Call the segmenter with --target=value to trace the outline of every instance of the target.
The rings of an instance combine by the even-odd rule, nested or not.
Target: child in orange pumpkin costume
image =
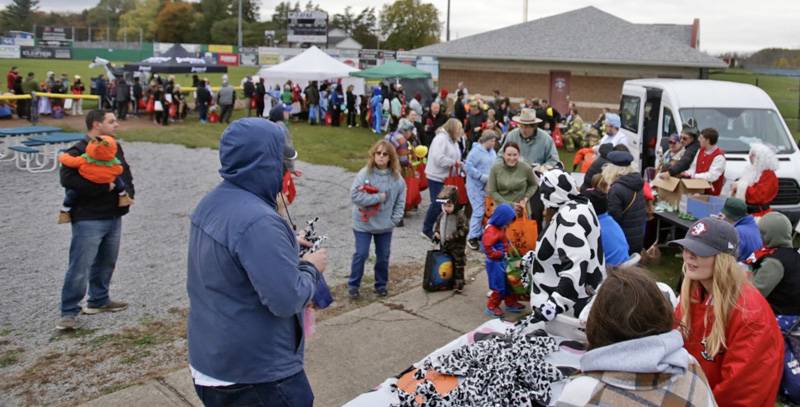
[[[119,207],[132,205],[133,201],[125,190],[125,184],[120,176],[123,172],[123,167],[116,157],[117,149],[117,144],[112,136],[100,136],[89,141],[86,148],[86,152],[80,156],[72,156],[63,152],[59,157],[59,162],[66,167],[78,169],[79,174],[92,183],[113,185],[113,190],[119,191]],[[71,208],[79,198],[76,190],[66,189],[64,202],[59,216],[58,223],[67,223],[71,222],[70,213]]]

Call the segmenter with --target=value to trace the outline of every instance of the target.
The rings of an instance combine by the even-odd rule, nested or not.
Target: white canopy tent
[[[264,78],[266,84],[274,87],[276,84],[282,86],[289,80],[303,88],[311,81],[337,80],[341,79],[342,84],[345,89],[350,85],[354,85],[354,94],[360,95],[364,93],[364,79],[351,77],[348,75],[359,70],[335,59],[314,45],[302,53],[277,65],[260,69],[258,73],[259,77]]]

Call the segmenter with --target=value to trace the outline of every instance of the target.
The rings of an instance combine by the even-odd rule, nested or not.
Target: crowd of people
[[[362,126],[382,135],[370,148],[365,166],[356,174],[350,189],[355,246],[347,285],[350,299],[359,299],[365,264],[375,243],[374,292],[379,298],[389,295],[389,266],[393,231],[414,211],[412,186],[424,181],[430,197],[421,232],[422,238],[438,243],[454,261],[454,290],[463,292],[466,250],[483,252],[490,291],[484,312],[493,318],[530,309],[526,322],[549,322],[561,316],[576,318],[588,313],[586,329],[590,349],[582,359],[580,375],[570,382],[558,405],[667,405],[676,398],[692,405],[772,406],[779,392],[784,354],[779,318],[800,319],[800,255],[793,245],[790,219],[769,207],[777,192],[777,159],[773,150],[762,144],[751,145],[748,169],[740,179],[724,183],[725,156],[714,128],[699,129],[690,120],[680,133],[664,138],[654,170],[642,172],[618,114],[607,111],[593,124],[584,123],[573,104],[565,117],[545,100],[527,100],[516,109],[499,92],[485,100],[459,84],[454,100],[442,89],[426,103],[420,94],[406,100],[401,86],[376,87],[362,97],[336,83],[287,84],[271,89],[246,77],[242,90],[250,114],[270,119],[246,118],[232,122],[220,138],[221,183],[200,202],[193,215],[189,249],[189,362],[198,394],[206,405],[226,405],[242,399],[272,397],[279,381],[291,390],[292,405],[310,405],[314,397],[303,369],[304,313],[324,281],[325,249],[297,255],[312,243],[295,234],[288,215],[295,195],[291,178],[303,175],[291,164],[297,156],[287,122],[302,119],[316,125]],[[107,290],[117,253],[84,249],[83,226],[98,236],[90,244],[119,241],[119,218],[128,211],[120,196],[134,197],[132,178],[120,146],[115,155],[123,165],[123,184],[112,182],[102,189],[86,180],[73,168],[62,166],[62,184],[73,191],[69,208],[74,236],[62,301],[61,329],[75,328],[79,302],[90,283],[88,313],[122,310],[126,304],[109,300]],[[658,237],[649,233],[655,198],[651,182],[672,176],[707,180],[709,195],[730,194],[720,214],[694,221],[684,238],[671,243],[682,250],[683,262],[677,305],[666,300],[646,270],[618,266],[632,264]],[[91,112],[87,117],[88,139],[66,153],[79,156],[103,135],[114,136],[115,114]],[[510,241],[509,229],[520,220],[536,222],[536,249],[521,253]],[[559,156],[555,138],[562,129],[570,149],[584,152],[572,167],[585,169],[583,183],[576,182]],[[511,261],[519,261],[529,276],[529,298],[513,292],[506,274]],[[236,91],[226,82],[216,96],[223,121],[229,121]],[[173,80],[150,83],[155,101],[168,102],[161,95],[176,89]],[[204,83],[197,81],[200,118],[212,101]],[[88,265],[104,261],[103,271]],[[269,264],[269,276],[259,272]]]

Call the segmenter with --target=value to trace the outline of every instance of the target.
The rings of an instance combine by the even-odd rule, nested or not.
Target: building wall
[[[614,109],[618,107],[624,80],[653,77],[689,78],[698,78],[700,70],[696,68],[610,65],[606,64],[551,63],[516,61],[468,60],[439,58],[439,87],[454,93],[458,83],[463,82],[471,94],[492,95],[495,89],[500,90],[502,95],[510,97],[515,105],[526,98],[548,98],[550,90],[550,71],[567,71],[571,72],[569,101],[575,102],[585,120],[594,119],[605,107]]]

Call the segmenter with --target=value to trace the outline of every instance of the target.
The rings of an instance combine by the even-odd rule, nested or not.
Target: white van
[[[679,133],[683,123],[692,118],[696,119],[698,129],[713,127],[721,134],[717,144],[726,152],[727,164],[725,174],[726,184],[722,192],[730,190],[730,184],[741,176],[747,161],[750,144],[760,142],[770,145],[777,151],[780,165],[777,174],[779,178],[779,192],[771,207],[788,215],[794,223],[800,218],[800,151],[786,124],[772,100],[762,89],[751,85],[731,82],[707,80],[659,79],[638,79],[624,81],[620,111],[623,132],[631,139],[639,154],[635,154],[642,169],[654,165],[656,149],[667,145],[666,140],[672,133]]]

